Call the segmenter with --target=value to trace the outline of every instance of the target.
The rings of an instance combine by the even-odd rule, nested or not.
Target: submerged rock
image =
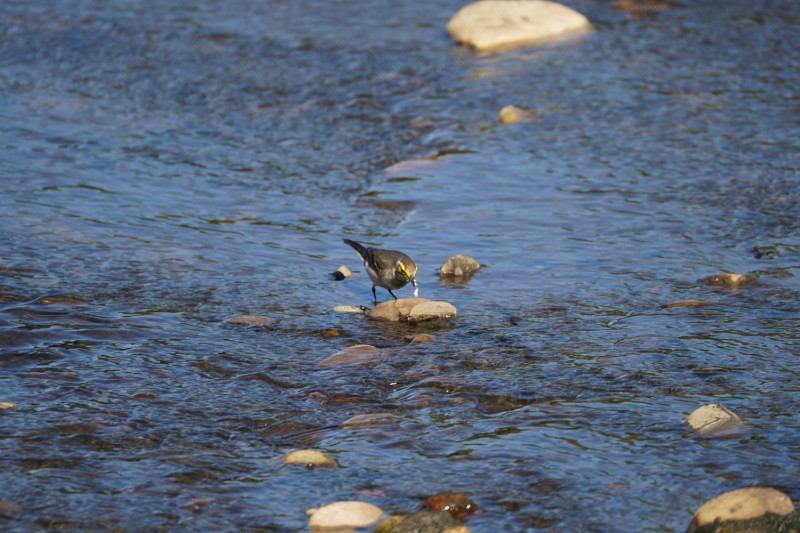
[[[708,501],[695,512],[691,520],[687,533],[723,533],[744,532],[755,533],[760,532],[797,531],[800,522],[790,498],[780,491],[765,487],[753,487],[727,492]]]
[[[318,467],[330,468],[336,465],[333,460],[327,453],[309,449],[304,449],[302,450],[298,450],[288,453],[284,457],[284,464],[291,465],[304,465],[306,468],[311,469]]]
[[[498,116],[499,121],[504,124],[511,124],[513,123],[532,120],[536,118],[536,112],[518,107],[513,105],[506,105],[499,111]]]
[[[687,425],[695,431],[704,436],[709,436],[738,427],[741,423],[741,418],[731,411],[719,403],[704,405],[692,412],[686,420]]]
[[[369,312],[368,317],[373,320],[396,322],[417,322],[434,319],[453,318],[457,313],[455,307],[446,302],[440,301],[433,301],[423,298],[406,298],[384,302],[377,305]]]
[[[469,530],[459,521],[449,513],[444,511],[433,512],[427,511],[421,511],[404,517],[396,516],[382,522],[375,528],[375,533],[469,533]]]
[[[363,344],[358,344],[340,351],[318,363],[317,366],[340,366],[354,364],[365,364],[374,362],[382,355],[383,350],[371,345]]]
[[[457,254],[447,259],[440,267],[440,277],[453,277],[457,278],[470,276],[480,269],[481,265],[477,261],[470,257],[463,254]]]
[[[554,38],[562,34],[590,28],[591,24],[585,16],[570,8],[555,2],[540,0],[482,0],[463,7],[451,18],[446,27],[447,32],[455,41],[478,50],[488,50],[517,45],[523,45]]]
[[[252,326],[256,325],[261,326],[268,326],[276,323],[276,320],[262,315],[243,315],[226,320],[226,323],[236,325],[241,325]]]
[[[680,300],[662,305],[661,308],[672,308],[676,307],[697,306],[706,306],[711,305],[709,302],[701,300]]]
[[[467,515],[477,512],[477,504],[468,496],[459,492],[444,492],[429,496],[422,502],[420,509],[427,511],[445,511],[457,518],[462,519]]]
[[[706,277],[699,280],[700,282],[710,286],[720,286],[733,287],[745,284],[753,280],[753,278],[745,275],[734,273],[724,273]]]
[[[338,528],[351,528],[366,527],[374,523],[383,515],[383,511],[379,507],[365,502],[357,501],[338,501],[306,512],[310,515],[309,526],[313,529]]]

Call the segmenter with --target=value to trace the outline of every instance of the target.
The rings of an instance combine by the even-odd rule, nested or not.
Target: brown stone
[[[709,302],[701,300],[680,300],[662,305],[661,308],[669,308],[689,306],[704,306],[711,305]]]
[[[256,325],[261,326],[267,326],[275,323],[277,320],[261,315],[243,315],[226,320],[226,323],[230,324],[252,326]]]
[[[302,465],[309,469],[318,468],[316,467],[329,468],[335,466],[333,459],[326,453],[314,450],[306,449],[298,450],[288,453],[284,457],[284,464],[291,465]]]
[[[415,306],[408,315],[408,322],[418,322],[437,319],[448,319],[456,316],[457,312],[456,308],[447,302],[439,301],[428,301]]]
[[[504,124],[511,124],[513,123],[532,120],[536,118],[536,112],[525,109],[512,105],[506,105],[499,111],[498,116],[499,121]]]
[[[369,311],[368,318],[375,320],[391,321],[393,322],[402,321],[406,321],[409,314],[413,308],[421,303],[430,301],[428,299],[422,298],[403,298],[405,299],[392,300],[380,303]]]
[[[440,267],[440,277],[462,277],[469,276],[481,268],[480,263],[470,257],[463,254],[457,254],[447,259]]]

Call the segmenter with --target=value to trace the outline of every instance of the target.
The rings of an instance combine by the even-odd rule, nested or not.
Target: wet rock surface
[[[741,418],[723,405],[718,403],[703,406],[697,409],[690,414],[686,421],[687,425],[702,436],[710,436],[738,428],[741,424]]]
[[[462,278],[470,276],[479,270],[481,267],[480,263],[474,259],[464,254],[457,254],[447,259],[440,267],[440,276],[444,278]]]
[[[420,322],[438,319],[447,319],[455,317],[457,313],[455,307],[447,302],[433,301],[423,298],[406,298],[384,302],[377,305],[369,312],[368,317],[372,320],[394,322]]]
[[[566,6],[553,2],[534,0],[483,0],[465,6],[452,17],[446,27],[448,33],[455,41],[478,50],[492,50],[505,47],[529,44],[550,39],[572,32],[589,29],[591,25],[584,15]]]

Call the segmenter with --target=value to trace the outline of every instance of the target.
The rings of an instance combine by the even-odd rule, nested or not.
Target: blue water
[[[575,41],[481,56],[453,46],[443,28],[462,2],[270,2],[40,0],[0,4],[0,285],[0,400],[16,406],[0,413],[0,524],[8,531],[88,530],[292,531],[305,529],[306,509],[337,500],[362,499],[393,513],[415,511],[422,497],[442,491],[464,491],[480,506],[466,525],[473,531],[684,531],[695,508],[723,491],[769,484],[800,500],[797,478],[800,226],[799,147],[800,5],[790,1],[698,2],[637,14],[590,0],[567,3],[590,17],[595,30]],[[389,326],[329,310],[336,305],[373,305],[365,272],[339,283],[329,276],[340,265],[363,269],[342,237],[405,251],[419,264],[420,296],[452,302],[459,317],[443,324]],[[742,430],[726,438],[699,439],[682,424],[691,410],[718,401],[746,419]],[[387,355],[373,365],[317,366],[318,362],[357,342],[384,347]],[[330,453],[339,467],[312,471],[282,467],[282,454],[306,446]],[[438,266],[452,254],[466,253],[485,265],[469,282],[440,281]],[[697,280],[723,271],[751,275],[756,281],[740,287],[710,287]],[[538,112],[530,122],[500,125],[496,113],[508,103]],[[230,326],[225,320],[243,314],[263,314],[277,321],[267,328]],[[390,424],[350,428],[341,425],[354,415],[390,413]],[[709,306],[661,308],[685,299],[705,300]],[[430,343],[409,343],[421,331],[436,336]]]

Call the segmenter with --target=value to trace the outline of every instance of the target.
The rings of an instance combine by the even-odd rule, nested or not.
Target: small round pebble
[[[335,271],[331,274],[334,279],[340,281],[348,278],[353,275],[352,271],[346,266],[342,265]]]

